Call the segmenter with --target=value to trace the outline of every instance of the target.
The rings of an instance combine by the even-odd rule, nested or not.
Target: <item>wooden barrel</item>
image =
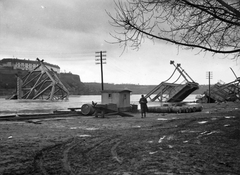
[[[95,111],[95,110],[91,104],[83,104],[81,108],[81,111],[83,115],[92,115]]]
[[[183,109],[179,106],[173,106],[171,109],[173,113],[182,113],[183,111]]]
[[[152,107],[148,107],[148,112],[153,113],[157,113],[157,107],[150,106]]]
[[[162,113],[170,113],[171,112],[171,108],[167,106],[164,106],[160,107],[161,114]]]
[[[189,112],[198,112],[202,111],[202,106],[198,105],[200,106],[195,106],[191,107],[191,111]]]
[[[181,109],[182,113],[187,113],[191,112],[191,108],[190,107],[182,106]]]
[[[189,113],[193,112],[193,108],[191,107],[187,107],[186,109],[186,113]]]
[[[203,108],[202,106],[197,106],[196,108],[196,112],[201,112]]]
[[[196,112],[197,110],[197,108],[196,107],[192,107],[192,112]]]

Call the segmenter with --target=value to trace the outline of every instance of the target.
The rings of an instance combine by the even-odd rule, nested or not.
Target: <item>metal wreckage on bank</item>
[[[181,66],[180,64],[175,65],[174,61],[170,61],[170,64],[174,65],[175,68],[174,72],[172,74],[167,80],[162,82],[147,94],[145,97],[151,99],[149,100],[154,101],[158,100],[161,102],[163,101],[173,103],[179,102],[183,101],[186,97],[196,90],[199,89],[199,84],[194,81],[186,72]],[[211,91],[207,90],[198,98],[197,102],[210,102],[212,103],[217,102],[236,101],[240,100],[240,77],[237,77],[233,70],[231,69],[236,79],[233,81],[225,84],[217,83],[211,86],[210,90]],[[180,75],[174,82],[170,83],[170,80],[176,72],[177,70]],[[178,81],[182,76],[184,80],[182,83],[176,83],[180,81]]]
[[[208,90],[204,92],[203,96],[198,99],[197,102],[212,102],[210,103],[219,102],[225,102],[230,101],[234,102],[236,101],[240,101],[240,77],[236,77],[236,78],[234,81],[224,84],[219,83],[221,82],[214,84],[211,88],[209,93],[209,90]]]

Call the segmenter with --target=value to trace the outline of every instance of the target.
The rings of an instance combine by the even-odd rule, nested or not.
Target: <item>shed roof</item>
[[[133,91],[129,90],[125,89],[126,90],[104,90],[100,92],[103,93],[118,93],[129,92],[129,93]]]

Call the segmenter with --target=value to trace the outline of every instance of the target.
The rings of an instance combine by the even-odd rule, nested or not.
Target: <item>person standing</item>
[[[146,97],[145,99],[144,95],[141,95],[141,97],[139,101],[141,109],[141,118],[146,117],[146,113],[148,109],[147,104],[148,103]]]

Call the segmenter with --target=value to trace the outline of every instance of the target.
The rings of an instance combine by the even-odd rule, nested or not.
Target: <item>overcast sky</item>
[[[109,23],[109,18],[105,11],[114,12],[114,4],[112,0],[0,0],[0,59],[5,58],[14,58],[35,60],[37,57],[46,61],[46,62],[60,66],[62,72],[71,72],[80,76],[82,82],[101,82],[100,69],[100,65],[95,65],[95,51],[107,51],[107,64],[104,65],[104,82],[113,83],[126,83],[148,85],[146,84],[155,85],[169,78],[175,67],[169,64],[170,60],[174,60],[177,63],[181,63],[182,68],[191,76],[193,80],[201,84],[208,84],[206,77],[206,72],[211,71],[213,74],[212,84],[221,80],[226,83],[236,79],[230,69],[230,66],[239,77],[240,75],[240,62],[226,59],[219,55],[214,56],[210,53],[206,54],[199,54],[197,50],[183,50],[172,44],[162,42],[154,43],[146,39],[139,50],[133,50],[129,48],[122,54],[123,49],[116,45],[110,44],[105,41],[115,41],[109,34],[113,32],[113,28]]]

